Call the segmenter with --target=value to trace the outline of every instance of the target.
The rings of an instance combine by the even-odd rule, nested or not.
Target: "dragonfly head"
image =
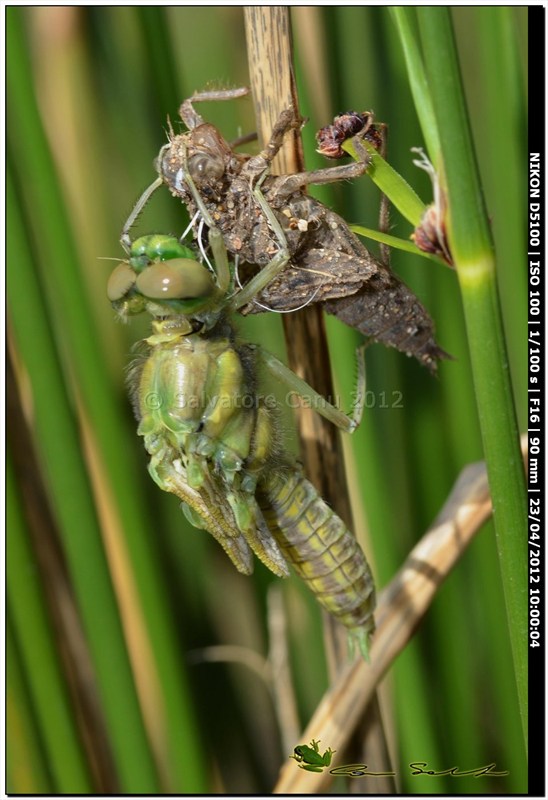
[[[179,315],[192,317],[213,307],[218,299],[219,292],[214,275],[195,259],[194,252],[180,243],[175,237],[155,234],[141,237],[131,244],[128,261],[120,262],[110,276],[107,287],[107,295],[117,312],[124,318],[146,311],[156,317]]]

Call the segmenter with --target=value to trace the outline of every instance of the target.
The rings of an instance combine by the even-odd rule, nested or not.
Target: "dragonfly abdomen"
[[[375,589],[370,567],[354,536],[297,468],[272,472],[259,482],[257,498],[264,517],[283,554],[314,594],[318,602],[331,614],[348,628],[351,638],[357,641],[362,653],[367,654],[368,639],[374,628]]]

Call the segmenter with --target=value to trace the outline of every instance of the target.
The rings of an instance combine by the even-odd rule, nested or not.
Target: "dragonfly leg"
[[[161,177],[157,177],[155,181],[147,187],[140,197],[135,205],[122,230],[120,241],[124,249],[128,255],[130,254],[131,242],[129,232],[140,214],[154,192],[162,185],[162,181]]]
[[[290,257],[284,232],[276,217],[261,192],[260,186],[268,174],[268,170],[263,166],[258,184],[253,190],[254,195],[278,241],[280,249],[268,264],[240,291],[233,298],[227,307],[233,313],[247,304],[257,295],[282,271],[289,261]],[[179,169],[176,180],[180,182],[181,186],[174,185],[182,190],[182,184],[185,184],[201,217],[209,229],[209,241],[215,258],[219,288],[223,290],[228,287],[229,279],[226,252],[221,234],[217,230],[215,223],[205,204],[199,191],[187,168],[185,152],[183,159],[183,166]],[[143,203],[139,200],[137,213],[133,213],[124,229],[125,234],[129,230],[128,223],[133,224],[137,215],[150,195],[149,193]]]
[[[269,168],[271,163],[281,148],[286,133],[291,130],[298,130],[302,127],[303,121],[296,113],[293,108],[289,108],[282,111],[272,130],[269,140],[264,149],[258,154],[250,158],[243,168],[241,173],[242,177],[246,177],[253,181],[259,177]]]
[[[291,130],[298,130],[302,127],[303,121],[296,113],[294,109],[290,107],[281,112],[272,130],[269,141],[266,146],[256,158],[261,159],[269,165],[278,153],[282,145],[286,133]]]
[[[191,130],[204,122],[203,118],[196,112],[193,106],[194,102],[215,101],[230,100],[245,96],[250,93],[247,87],[222,90],[216,90],[197,92],[191,97],[185,100],[179,108],[179,113],[181,118],[186,125]]]
[[[253,195],[279,244],[280,250],[267,266],[245,286],[231,306],[234,311],[243,307],[266,287],[285,267],[290,260],[290,256],[284,231],[265,196],[262,191],[262,185],[269,174],[269,163],[278,151],[286,131],[293,127],[297,127],[297,120],[292,110],[289,109],[282,113],[275,127],[269,143],[259,156],[249,160],[244,170],[248,172],[250,179],[256,178],[253,190]],[[275,178],[275,190],[271,187],[268,191],[275,194],[277,201],[302,189],[308,183],[322,184],[362,176],[369,164],[361,161],[350,164],[290,175]],[[256,172],[262,163],[262,172]]]
[[[289,254],[287,250],[280,250],[272,260],[237,293],[227,305],[227,309],[232,313],[245,306],[252,300],[282,271],[289,261]]]
[[[217,277],[217,285],[220,292],[226,293],[230,284],[230,271],[227,252],[221,233],[217,228],[213,227],[209,229],[208,238],[214,261],[216,277]]]
[[[285,234],[277,218],[262,192],[262,184],[269,174],[269,169],[267,165],[259,175],[253,190],[253,195],[279,244],[280,249],[274,257],[238,294],[229,305],[234,311],[243,307],[262,291],[285,267],[290,260],[290,255]]]
[[[347,164],[296,173],[274,177],[273,182],[268,191],[278,202],[284,200],[295,192],[302,191],[304,187],[311,184],[318,185],[361,177],[366,172],[369,165],[368,160]]]
[[[269,371],[289,388],[305,400],[307,405],[345,432],[353,433],[360,424],[365,403],[365,362],[364,355],[367,344],[363,344],[357,350],[357,357],[358,375],[352,414],[348,415],[332,404],[284,364],[275,356],[262,348],[258,348],[259,356]]]
[[[281,190],[284,196],[291,194],[295,191],[302,191],[303,187],[312,184],[324,184],[359,177],[365,173],[372,159],[363,146],[360,151],[361,160],[349,164],[281,176],[276,179],[276,191]],[[266,177],[265,172],[281,148],[285,134],[290,130],[297,130],[301,128],[303,121],[291,107],[281,113],[272,131],[269,141],[264,149],[257,156],[251,157],[241,172],[251,179],[259,177],[259,183]]]

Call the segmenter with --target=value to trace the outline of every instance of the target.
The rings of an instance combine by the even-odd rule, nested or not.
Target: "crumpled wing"
[[[174,494],[197,513],[203,522],[203,526],[221,545],[237,569],[243,574],[250,575],[253,571],[253,560],[251,551],[241,531],[238,530],[234,523],[232,512],[225,498],[220,492],[215,492],[215,502],[211,503],[205,500],[201,492],[188,486],[186,471],[180,460],[174,460],[171,464],[165,460],[156,465],[154,477],[163,490]]]
[[[180,459],[175,459],[172,464],[163,461],[155,467],[156,479],[160,480],[163,489],[176,495],[192,509],[199,516],[204,528],[219,542],[237,569],[244,574],[250,575],[253,571],[252,551],[278,577],[288,577],[289,571],[285,559],[264,520],[261,512],[254,498],[248,493],[235,491],[234,487],[229,486],[218,476],[210,473],[198,491],[188,485],[186,471]],[[229,499],[231,493],[236,493],[240,503],[247,503],[249,508],[250,522],[245,528],[239,526]]]

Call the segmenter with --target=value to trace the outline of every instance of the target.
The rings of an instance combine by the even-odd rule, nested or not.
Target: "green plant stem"
[[[440,266],[450,268],[449,265],[436,255],[422,251],[412,242],[401,238],[359,225],[349,225],[350,229],[355,233],[366,238],[383,243],[394,249],[401,250],[423,258],[426,258]]]
[[[438,165],[440,154],[440,147],[439,134],[430,92],[416,33],[416,26],[415,11],[409,7],[394,7],[389,9],[396,24],[402,46],[407,67],[410,85],[425,142],[430,159],[434,165]]]
[[[477,402],[494,511],[499,556],[525,741],[527,742],[527,599],[526,568],[527,544],[525,479],[522,461],[497,288],[493,247],[478,174],[461,81],[449,9],[439,7],[418,9],[427,74],[438,124],[442,149],[449,211],[448,235],[462,294]]]
[[[412,225],[417,226],[420,222],[426,207],[414,190],[396,170],[386,161],[380,155],[374,146],[364,139],[361,143],[365,148],[371,160],[367,170],[368,176],[388,198],[395,207]],[[358,162],[364,158],[356,149],[353,139],[349,139],[341,147]]]

